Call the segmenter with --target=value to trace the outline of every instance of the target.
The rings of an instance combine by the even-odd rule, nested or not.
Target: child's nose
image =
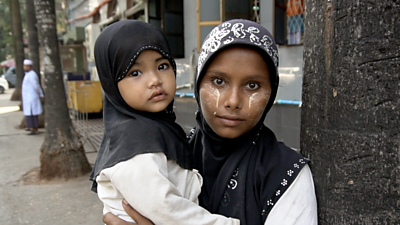
[[[149,72],[148,77],[149,75],[149,88],[161,86],[163,82],[162,81],[161,77],[160,76],[157,72]]]

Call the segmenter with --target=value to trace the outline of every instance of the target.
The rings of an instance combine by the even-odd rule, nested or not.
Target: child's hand
[[[138,225],[153,225],[153,223],[151,221],[144,217],[131,207],[128,202],[124,199],[122,203],[124,209],[127,213],[130,216],[136,221]],[[136,224],[134,223],[127,222],[119,218],[111,213],[108,213],[103,216],[103,222],[108,225],[125,225]]]

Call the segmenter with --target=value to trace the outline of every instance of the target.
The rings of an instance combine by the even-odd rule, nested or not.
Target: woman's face
[[[271,92],[271,87],[268,68],[261,55],[255,50],[244,47],[236,46],[225,49],[219,52],[206,69],[199,86],[200,102],[201,107],[205,120],[215,133],[224,138],[236,138],[250,131],[259,121],[269,100]]]

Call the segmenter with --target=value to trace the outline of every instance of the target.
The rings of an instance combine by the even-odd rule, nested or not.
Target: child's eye
[[[220,86],[224,84],[224,81],[223,80],[219,78],[216,78],[212,80],[215,85]]]
[[[158,70],[165,70],[169,68],[169,65],[166,63],[164,63],[158,66]]]
[[[252,82],[254,83],[248,83],[246,86],[249,88],[247,89],[254,90],[255,90],[259,88],[261,86],[259,84]]]
[[[127,75],[131,77],[136,77],[142,74],[140,71],[132,71],[132,72]]]

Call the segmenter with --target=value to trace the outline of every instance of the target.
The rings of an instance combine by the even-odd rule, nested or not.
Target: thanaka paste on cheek
[[[265,92],[259,93],[254,93],[250,96],[249,101],[249,109],[250,109],[252,104],[258,106],[257,109],[254,109],[258,112],[258,116],[254,118],[249,118],[249,120],[254,120],[259,121],[262,115],[269,100],[271,92],[263,91]],[[256,104],[259,102],[264,100],[266,100],[265,102],[261,104]]]
[[[211,87],[211,85],[207,84],[209,86],[210,90],[216,101],[216,108],[218,108],[219,104],[220,93],[218,89]]]
[[[260,93],[254,93],[250,96],[249,101],[249,108],[251,108],[252,103],[255,99],[255,97]]]
[[[216,108],[218,108],[219,104],[220,93],[219,90],[211,86],[210,84],[206,83],[203,85],[206,86],[203,91],[209,91],[210,95],[209,93],[208,97],[211,97],[206,99],[205,100],[210,109],[212,107],[211,105],[210,98],[214,98],[212,100],[216,101]]]
[[[215,90],[217,94],[216,108],[218,108],[219,104],[220,93],[218,89],[215,89]]]

